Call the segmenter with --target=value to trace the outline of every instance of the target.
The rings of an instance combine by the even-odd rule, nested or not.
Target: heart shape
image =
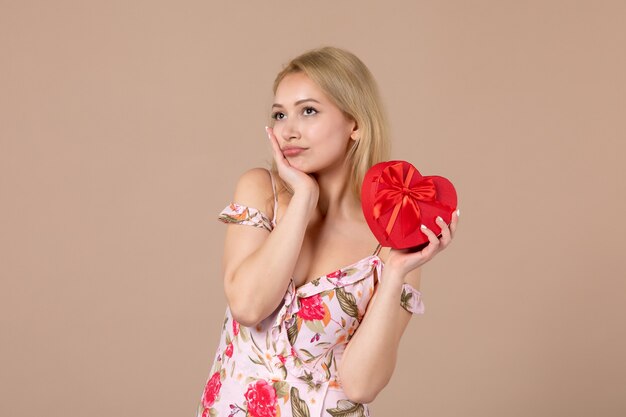
[[[361,204],[365,219],[377,240],[383,246],[398,249],[410,248],[418,251],[428,245],[428,237],[419,227],[422,223],[440,237],[441,229],[436,222],[436,217],[441,216],[446,223],[450,225],[452,214],[457,206],[457,195],[454,187],[450,181],[440,176],[422,176],[414,166],[406,161],[394,160],[379,163],[371,167],[365,175],[361,190]]]

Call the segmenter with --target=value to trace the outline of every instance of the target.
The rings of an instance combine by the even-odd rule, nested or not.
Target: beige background
[[[444,175],[456,184],[461,212],[458,234],[451,247],[425,266],[422,286],[427,314],[412,319],[400,347],[399,363],[391,382],[371,406],[375,416],[510,416],[626,416],[626,269],[623,263],[625,228],[626,4],[622,1],[380,1],[364,7],[364,1],[175,2],[171,1],[0,1],[0,269],[1,275],[0,416],[193,416],[215,353],[225,307],[220,265],[225,227],[215,217],[230,202],[237,177],[246,169],[269,163],[270,149],[265,134],[273,77],[291,57],[316,46],[333,45],[352,50],[367,64],[378,80],[392,122],[394,158],[410,160],[424,175]]]

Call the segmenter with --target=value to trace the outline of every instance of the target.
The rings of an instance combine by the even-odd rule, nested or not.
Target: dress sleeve
[[[266,214],[256,208],[243,205],[233,202],[232,202],[222,210],[218,216],[219,221],[229,224],[237,224],[248,225],[265,229],[271,232],[273,228],[271,221]]]
[[[402,289],[400,304],[405,310],[413,314],[424,314],[424,305],[421,298],[421,292],[416,289],[408,283],[404,283]]]

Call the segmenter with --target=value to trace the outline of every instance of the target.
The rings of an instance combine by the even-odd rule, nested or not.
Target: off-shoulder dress
[[[368,404],[351,402],[345,395],[337,370],[346,346],[359,325],[375,290],[375,280],[381,278],[384,265],[378,255],[382,246],[378,245],[372,254],[358,261],[319,277],[297,288],[292,278],[281,303],[271,315],[254,327],[245,327],[234,320],[227,306],[220,339],[205,386],[198,404],[197,417],[301,417],[371,416]],[[218,220],[228,224],[246,225],[266,229],[270,234],[276,225],[277,201],[274,178],[270,175],[274,192],[274,215],[272,221],[259,209],[232,202],[219,213]],[[405,283],[397,299],[402,307],[413,314],[423,314],[424,310],[420,291]]]

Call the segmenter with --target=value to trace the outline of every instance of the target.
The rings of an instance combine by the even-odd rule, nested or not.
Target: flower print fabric
[[[312,417],[371,416],[367,404],[356,403],[347,399],[337,372],[345,348],[362,320],[368,303],[373,296],[375,277],[381,277],[383,264],[377,253],[369,256],[298,287],[290,280],[284,299],[273,313],[254,327],[243,326],[234,320],[228,307],[225,313],[220,340],[207,381],[198,406],[197,417],[294,417],[307,416]],[[225,223],[233,223],[262,228],[271,233],[276,223],[257,209],[232,202],[219,215],[217,219]],[[424,311],[420,292],[406,283],[398,302],[409,312],[420,314]]]

